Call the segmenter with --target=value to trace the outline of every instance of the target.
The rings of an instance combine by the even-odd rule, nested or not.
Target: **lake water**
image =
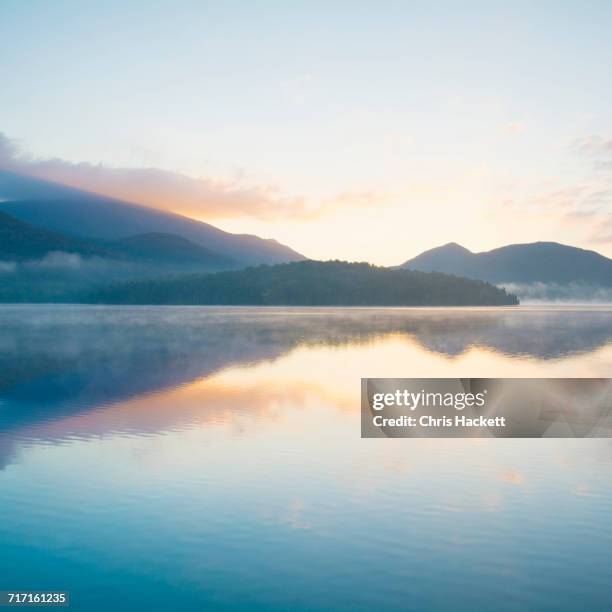
[[[287,309],[158,307],[1,306],[0,311],[0,590],[68,590],[74,610],[540,610],[611,609],[612,597],[612,439],[496,439],[360,439],[360,377],[612,377],[612,308],[412,309]]]

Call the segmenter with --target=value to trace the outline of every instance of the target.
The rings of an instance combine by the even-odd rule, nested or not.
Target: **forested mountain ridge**
[[[162,304],[327,306],[459,306],[482,305],[513,305],[518,303],[516,296],[484,282],[435,273],[383,268],[364,263],[304,261],[278,265],[253,267],[247,269],[204,275],[197,274],[122,283],[103,288],[85,296],[85,301],[98,303],[121,304]]]

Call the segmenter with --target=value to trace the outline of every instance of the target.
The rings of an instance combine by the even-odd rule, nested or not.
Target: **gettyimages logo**
[[[399,406],[405,407],[409,410],[414,411],[423,407],[452,407],[458,410],[463,410],[467,407],[482,407],[485,405],[487,390],[476,393],[464,393],[466,392],[453,393],[449,392],[445,393],[427,392],[423,389],[415,393],[405,388],[402,390],[396,388],[395,393],[385,393],[381,392],[373,394],[371,407],[375,410],[381,410],[386,407]]]
[[[362,379],[362,437],[612,437],[612,379]]]

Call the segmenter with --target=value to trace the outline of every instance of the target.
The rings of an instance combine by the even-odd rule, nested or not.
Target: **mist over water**
[[[612,288],[603,286],[575,282],[566,284],[537,282],[535,283],[501,283],[499,286],[516,295],[520,298],[522,304],[536,304],[543,305],[548,304],[571,305],[583,304],[606,305],[612,304]]]
[[[612,543],[612,442],[608,440],[361,440],[359,407],[360,377],[607,377],[612,369],[612,308],[403,309],[0,306],[0,574],[5,588],[70,590],[73,610],[139,609],[387,610],[423,609],[604,609],[611,604],[609,554]]]

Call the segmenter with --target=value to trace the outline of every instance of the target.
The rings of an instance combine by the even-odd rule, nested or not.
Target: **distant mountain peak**
[[[474,254],[462,245],[455,242],[450,242],[445,244],[425,251],[416,257],[403,263],[397,267],[417,269],[424,271],[437,271],[437,268],[445,265],[444,262],[448,260],[453,261],[457,259],[463,259]],[[430,268],[426,270],[412,264],[418,262],[425,261]]]
[[[612,287],[612,260],[592,251],[566,245],[551,241],[541,241],[532,243],[507,245],[488,251],[474,253],[455,243],[450,243],[424,252],[412,259],[405,262],[400,267],[429,272],[434,271],[496,283],[543,283],[563,285],[577,284]]]
[[[442,251],[443,250],[449,252],[472,253],[471,251],[459,244],[455,242],[450,242],[438,247],[431,249],[431,251],[436,250]]]

